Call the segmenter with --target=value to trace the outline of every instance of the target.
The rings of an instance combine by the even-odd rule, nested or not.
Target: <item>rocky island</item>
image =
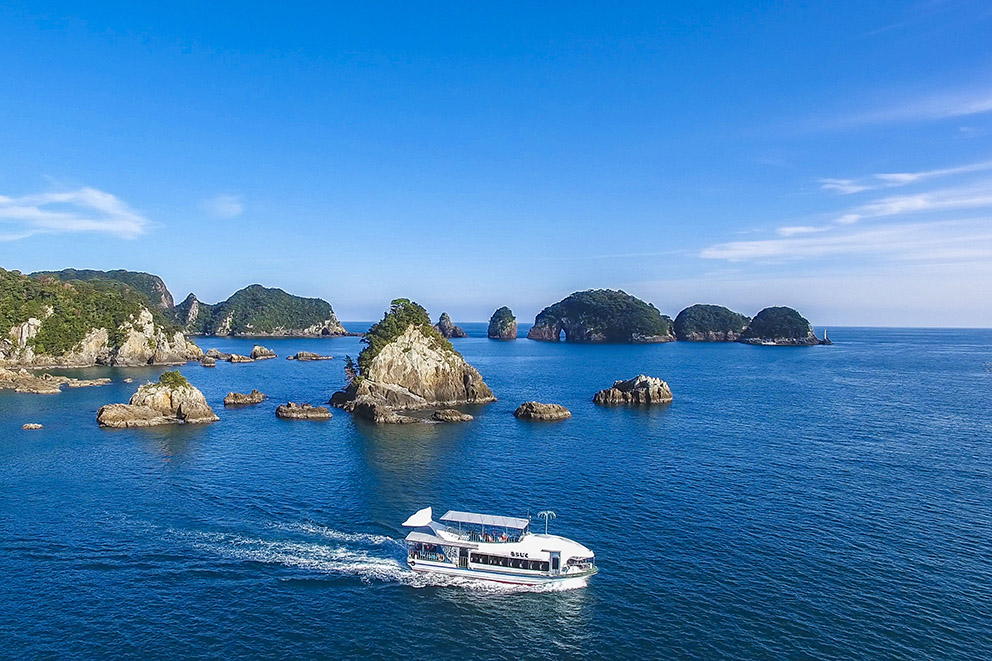
[[[468,336],[463,329],[453,324],[453,323],[448,313],[444,312],[441,315],[437,323],[433,327],[445,338],[464,338]]]
[[[666,342],[675,340],[671,319],[663,315],[652,305],[622,291],[603,289],[577,292],[540,312],[528,334],[528,339],[556,342],[563,338],[567,342],[601,342],[634,343]]]
[[[202,358],[202,353],[146,296],[128,285],[113,279],[93,277],[87,280],[62,280],[52,275],[26,276],[18,272],[0,269],[0,366],[37,367],[83,367],[96,365],[131,366],[154,364],[179,364]]]
[[[338,321],[330,304],[322,299],[295,296],[277,288],[268,288],[254,284],[237,292],[223,302],[211,305],[202,302],[192,293],[172,310],[173,317],[189,335],[260,337],[310,337],[341,336],[349,334]]]
[[[11,370],[0,368],[0,390],[13,390],[19,393],[48,394],[57,394],[61,392],[63,385],[73,388],[108,385],[112,380],[108,378],[86,379],[77,379],[69,377],[46,374],[34,374],[24,369],[16,370]]]
[[[641,374],[630,379],[615,381],[612,387],[595,393],[593,402],[600,405],[641,405],[666,404],[673,401],[673,396],[669,385],[661,379]]]
[[[372,326],[362,341],[367,345],[358,356],[356,374],[345,390],[335,393],[329,403],[376,423],[422,422],[421,418],[405,415],[405,411],[442,408],[495,401],[495,397],[476,369],[470,365],[433,326],[425,309],[409,299],[395,299],[381,321]]]
[[[175,424],[197,424],[214,422],[219,420],[199,390],[191,385],[179,371],[164,372],[157,383],[147,383],[139,387],[138,391],[132,396],[128,404],[112,404],[101,407],[97,414],[98,424],[102,427],[119,428],[142,427]]]
[[[722,306],[714,305],[697,304],[686,308],[679,313],[674,320],[673,327],[676,339],[680,341],[710,342],[725,341],[732,342],[738,340],[744,332],[750,322],[748,317]]]
[[[822,340],[816,337],[811,323],[797,311],[788,307],[768,307],[758,313],[741,336],[739,341],[747,344],[783,346],[808,346],[832,343],[826,337]]]
[[[571,417],[571,412],[562,405],[532,401],[521,404],[514,412],[514,416],[518,419],[540,421],[557,421],[566,419]]]
[[[514,340],[517,338],[518,330],[516,318],[509,307],[504,306],[497,309],[492,316],[489,323],[487,335],[490,339],[505,340]]]

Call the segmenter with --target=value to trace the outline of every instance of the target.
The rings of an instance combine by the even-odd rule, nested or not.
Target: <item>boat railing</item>
[[[523,536],[522,531],[512,531],[484,532],[472,530],[460,530],[456,527],[449,526],[446,531],[461,541],[465,541],[481,543],[515,543],[520,541]]]

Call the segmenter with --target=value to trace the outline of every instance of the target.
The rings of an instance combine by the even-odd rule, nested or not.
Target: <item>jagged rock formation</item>
[[[817,338],[810,322],[794,309],[786,307],[768,307],[758,313],[741,336],[738,341],[749,344],[784,346],[806,346],[832,343],[827,339],[821,340]]]
[[[571,417],[571,412],[563,406],[556,404],[541,403],[534,401],[522,403],[514,412],[514,416],[519,419],[542,421],[556,421],[566,419]]]
[[[642,374],[630,379],[615,381],[612,387],[598,392],[593,399],[594,403],[602,405],[644,405],[669,403],[673,401],[673,396],[669,385],[664,381],[658,378],[646,376]]]
[[[459,327],[454,325],[449,315],[446,312],[442,313],[434,327],[444,338],[464,338],[468,335]]]
[[[201,359],[200,364],[202,367],[212,368],[216,366],[216,359],[209,356],[205,356]]]
[[[295,360],[304,362],[313,361],[332,360],[333,356],[325,355],[304,351],[300,351],[293,355],[287,357],[287,360]]]
[[[240,406],[255,405],[261,403],[268,397],[256,389],[253,389],[250,393],[246,394],[233,392],[229,392],[224,399],[224,406]]]
[[[675,340],[671,319],[663,315],[652,305],[618,290],[588,290],[574,293],[561,301],[542,310],[537,316],[534,324],[528,334],[529,339],[558,342],[563,334],[566,342],[609,342],[632,343],[665,342]]]
[[[332,417],[331,412],[325,407],[315,407],[307,403],[300,405],[290,402],[286,404],[278,406],[276,410],[276,416],[285,419],[328,420]]]
[[[202,357],[201,349],[186,339],[180,330],[170,325],[159,313],[150,311],[144,296],[127,286],[110,280],[63,282],[51,276],[32,278],[0,269],[0,360],[0,366],[51,367],[83,367],[96,365],[133,366],[152,364],[181,364]]]
[[[255,345],[249,356],[254,360],[263,360],[276,358],[277,356],[274,352],[260,345]]]
[[[507,340],[516,340],[518,332],[517,321],[510,308],[504,306],[495,311],[490,320],[487,334],[490,339]]]
[[[171,424],[196,424],[213,422],[219,419],[207,403],[202,393],[194,387],[178,372],[165,372],[157,383],[147,383],[141,386],[131,398],[128,404],[112,404],[101,407],[97,415],[97,421],[101,427],[121,428],[153,426]]]
[[[459,411],[455,409],[437,409],[432,414],[432,419],[441,422],[466,422],[474,420],[473,416]]]
[[[202,302],[192,293],[172,311],[174,317],[187,333],[219,336],[300,337],[340,336],[349,334],[338,321],[330,304],[321,299],[297,297],[277,288],[268,288],[255,284],[240,290],[221,303],[210,305]]]
[[[204,355],[205,358],[209,358],[217,360],[226,361],[230,359],[233,354],[222,352],[215,348],[210,348]]]
[[[237,354],[229,354],[225,361],[232,363],[247,363],[254,362],[254,359],[248,356]]]
[[[407,422],[396,411],[437,407],[444,408],[466,404],[490,402],[496,399],[477,370],[466,362],[432,326],[425,309],[406,299],[396,299],[383,319],[370,329],[364,340],[368,346],[359,355],[358,364],[359,374],[345,390],[335,393],[330,403],[374,422]]]
[[[56,376],[49,374],[35,375],[22,368],[16,371],[0,368],[0,390],[8,389],[20,393],[49,394],[59,394],[63,385],[72,388],[98,386],[106,385],[112,383],[110,378],[86,379],[82,380],[63,376]]]
[[[147,273],[129,271],[121,269],[108,271],[69,268],[58,271],[44,271],[32,273],[31,276],[37,278],[52,277],[64,281],[80,281],[84,282],[97,281],[113,281],[126,285],[144,296],[152,308],[165,311],[173,308],[174,304],[173,296],[159,276]]]
[[[26,423],[22,425],[22,430],[39,430],[43,428],[43,425],[39,423]]]
[[[678,341],[695,341],[699,342],[710,341],[735,341],[739,339],[750,322],[749,318],[744,315],[734,312],[725,307],[714,305],[697,304],[687,307],[676,316],[673,325],[675,335]]]

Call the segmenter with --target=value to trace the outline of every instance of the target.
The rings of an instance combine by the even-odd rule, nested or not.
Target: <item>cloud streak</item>
[[[243,212],[243,205],[239,196],[227,194],[221,194],[203,202],[204,209],[213,216],[220,219],[231,219],[240,216]]]
[[[915,172],[889,173],[877,173],[862,179],[823,178],[819,180],[822,189],[843,194],[851,194],[868,191],[904,186],[935,178],[989,171],[992,170],[992,161],[984,161],[954,167],[928,170]]]
[[[147,232],[152,224],[150,220],[135,211],[114,195],[89,187],[83,187],[73,191],[54,192],[16,197],[0,196],[0,241],[13,241],[41,234],[60,234],[87,233],[104,234],[125,239],[133,239]]]

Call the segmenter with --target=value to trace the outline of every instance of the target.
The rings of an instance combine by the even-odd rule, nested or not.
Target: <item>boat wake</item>
[[[195,548],[219,556],[236,560],[278,565],[323,575],[353,577],[366,584],[395,584],[415,588],[457,588],[488,593],[537,593],[567,591],[585,587],[587,578],[572,579],[536,586],[515,585],[411,571],[405,564],[406,550],[403,541],[382,535],[344,532],[309,523],[294,524],[274,524],[270,528],[293,538],[275,538],[249,537],[233,533],[183,530],[169,531]]]

